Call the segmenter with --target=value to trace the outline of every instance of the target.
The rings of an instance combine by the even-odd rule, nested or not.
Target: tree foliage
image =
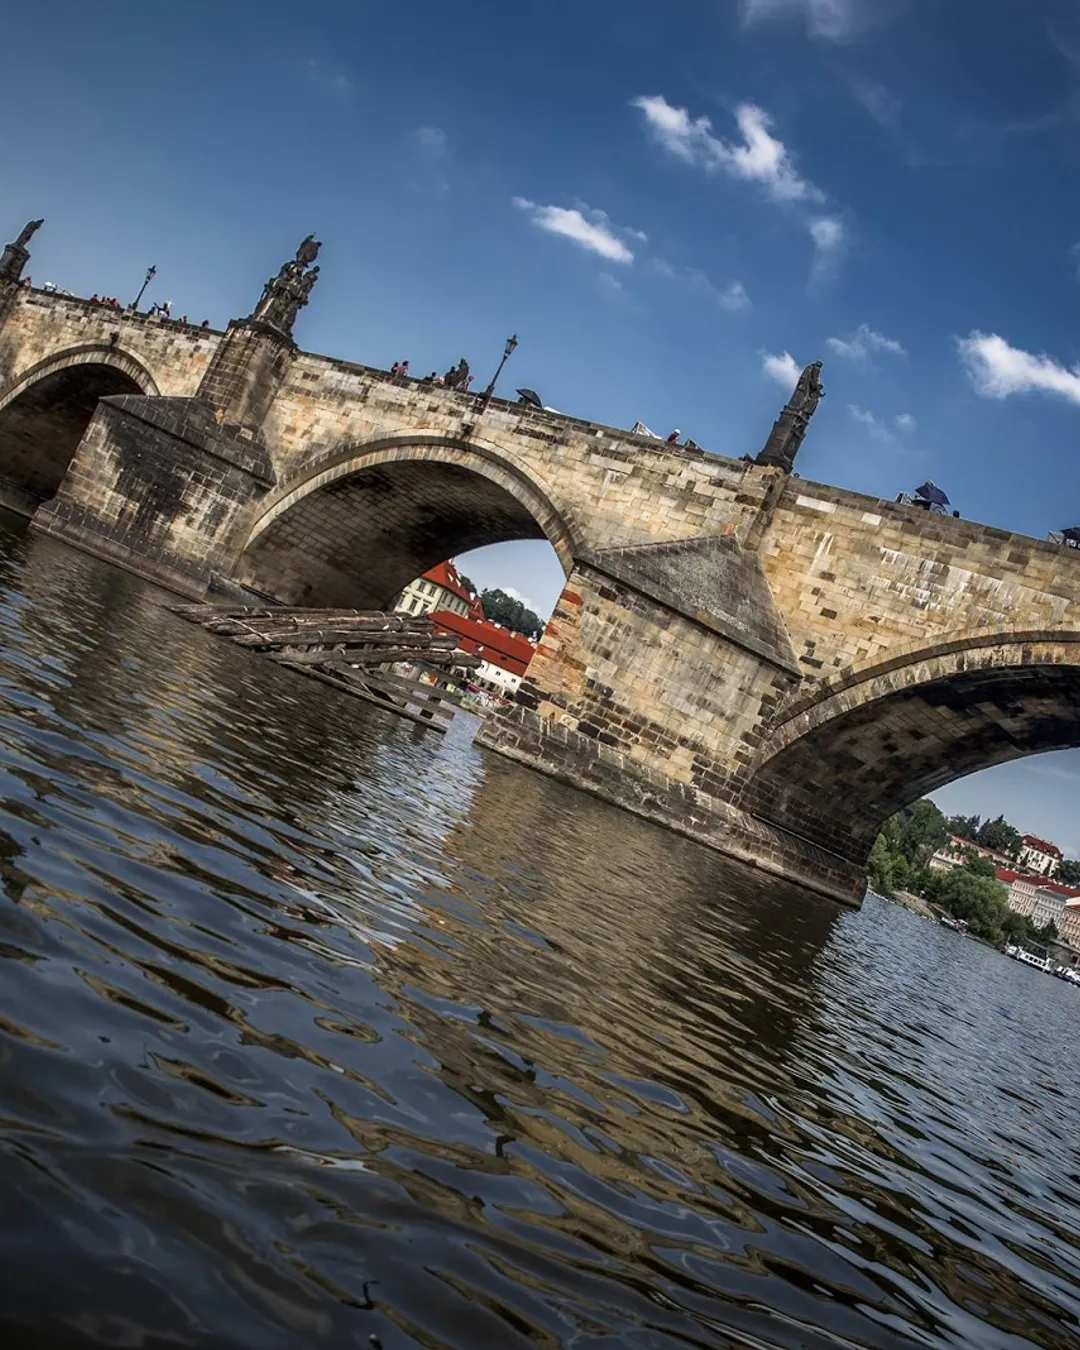
[[[949,833],[966,840],[975,841],[981,824],[981,817],[977,815],[969,816],[956,815],[947,818],[946,822]]]
[[[981,846],[1016,859],[1020,851],[1022,842],[1020,833],[1000,814],[997,818],[983,822],[976,832],[974,839]]]
[[[1069,859],[1063,859],[1059,866],[1055,879],[1061,881],[1064,885],[1080,887],[1080,861]]]
[[[522,601],[500,589],[484,589],[481,595],[482,606],[486,618],[531,640],[536,641],[542,636],[544,625],[535,612],[525,606]]]

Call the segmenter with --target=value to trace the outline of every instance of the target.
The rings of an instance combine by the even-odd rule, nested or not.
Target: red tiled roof
[[[1037,883],[1040,890],[1047,890],[1066,897],[1075,899],[1080,897],[1080,888],[1072,887],[1050,881],[1042,880]]]
[[[1018,880],[1026,880],[1030,879],[1027,875],[1011,869],[999,867],[995,869],[996,879],[1006,884],[1010,884]]]
[[[463,585],[460,576],[452,563],[447,561],[439,563],[423,574],[424,579],[449,591],[463,601],[471,605],[473,598],[470,592]]]
[[[1022,836],[1022,842],[1026,845],[1043,852],[1055,858],[1062,859],[1063,855],[1059,848],[1054,844],[1033,835],[1027,834]]]
[[[478,620],[440,609],[429,615],[439,631],[455,634],[461,649],[476,655],[513,674],[522,675],[536,649],[534,645],[522,636],[485,620]]]

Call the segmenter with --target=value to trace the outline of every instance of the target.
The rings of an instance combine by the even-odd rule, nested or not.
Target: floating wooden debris
[[[244,647],[267,654],[271,659],[430,729],[445,732],[458,704],[447,695],[446,676],[451,669],[473,669],[481,663],[478,657],[455,649],[456,637],[436,633],[430,617],[362,610],[240,606],[220,603],[170,606],[172,612]],[[421,665],[436,677],[434,685],[405,677],[388,668],[402,661]]]

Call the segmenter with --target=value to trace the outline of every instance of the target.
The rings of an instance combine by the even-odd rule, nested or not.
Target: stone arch
[[[387,605],[407,583],[441,560],[483,545],[515,539],[548,539],[568,576],[579,548],[577,533],[551,501],[546,487],[511,461],[494,445],[434,435],[402,434],[338,448],[308,464],[251,509],[244,548],[234,575],[243,584],[291,603]]]
[[[121,394],[158,394],[158,386],[146,366],[124,350],[111,344],[85,344],[56,354],[34,365],[0,395],[0,503],[28,515],[57,492],[100,398]]]
[[[960,777],[1027,755],[1080,747],[1080,632],[1018,632],[972,634],[929,647],[909,649],[869,668],[846,672],[801,693],[779,713],[762,745],[742,802],[753,814],[863,867],[881,823],[896,810]]]

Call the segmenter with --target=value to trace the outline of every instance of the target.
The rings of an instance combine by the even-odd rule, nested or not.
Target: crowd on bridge
[[[470,371],[469,363],[465,358],[461,358],[459,364],[451,367],[448,371],[441,375],[434,370],[420,379],[420,383],[451,388],[459,392],[467,392],[474,379]],[[404,378],[415,378],[410,375],[408,360],[395,362],[390,368],[391,375]]]

